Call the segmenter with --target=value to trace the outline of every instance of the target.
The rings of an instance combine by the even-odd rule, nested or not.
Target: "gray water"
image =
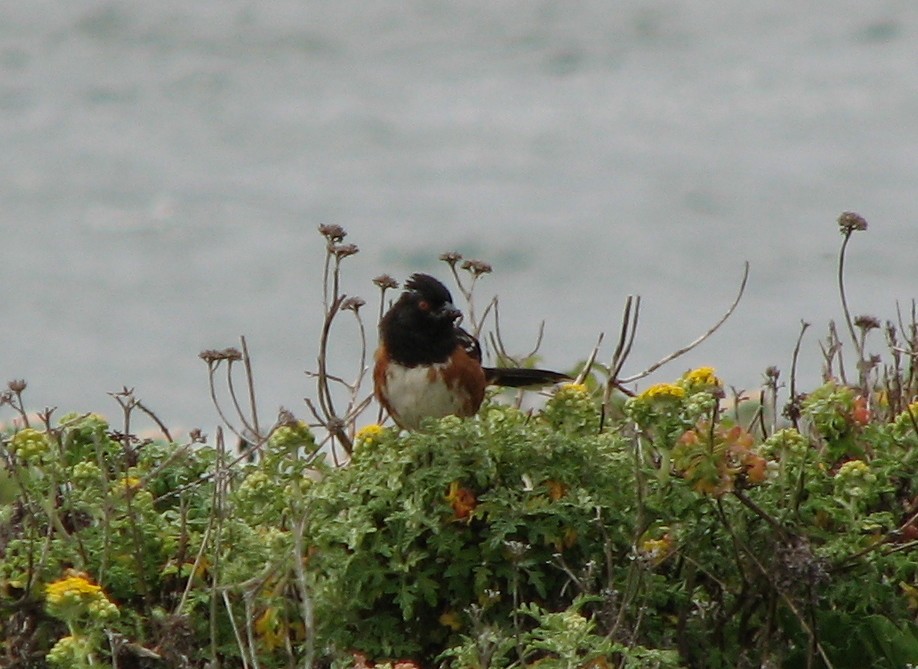
[[[916,202],[918,191],[918,2],[907,0],[656,1],[502,2],[236,1],[80,2],[7,0],[0,4],[0,375],[28,379],[30,406],[118,413],[106,393],[128,385],[171,426],[213,425],[201,349],[235,345],[244,333],[253,354],[260,402],[267,415],[283,404],[301,415],[312,385],[303,370],[314,367],[321,300],[322,223],[341,224],[362,252],[346,261],[345,290],[368,298],[366,316],[372,337],[376,274],[431,270],[445,277],[438,253],[455,249],[493,263],[496,271],[481,282],[479,300],[501,295],[502,332],[511,350],[527,351],[544,319],[543,365],[565,368],[588,355],[600,330],[608,334],[601,357],[608,358],[626,295],[643,296],[640,331],[625,373],[634,373],[703,332],[730,305],[746,260],[752,264],[749,285],[737,312],[716,336],[651,379],[673,379],[690,366],[710,363],[732,385],[753,388],[768,364],[788,370],[801,318],[815,324],[805,343],[800,373],[815,383],[819,373],[818,334],[841,313],[835,283],[839,212],[857,210],[872,224],[849,248],[849,297],[854,311],[889,318],[918,293]],[[350,328],[335,337],[334,369],[351,377],[358,361]]]

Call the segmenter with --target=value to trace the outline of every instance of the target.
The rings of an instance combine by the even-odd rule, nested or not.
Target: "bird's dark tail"
[[[488,384],[509,387],[545,386],[564,381],[568,381],[572,378],[566,374],[547,370],[523,368],[494,368],[484,367],[484,371]]]

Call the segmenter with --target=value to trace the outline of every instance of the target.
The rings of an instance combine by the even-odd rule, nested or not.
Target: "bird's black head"
[[[428,274],[413,274],[406,282],[404,292],[380,322],[380,337],[393,358],[404,365],[428,364],[445,360],[456,345],[456,322],[462,314],[453,304],[450,292],[441,282]]]
[[[419,311],[429,315],[432,319],[454,321],[462,314],[453,306],[452,297],[449,291],[440,281],[429,275],[417,273],[411,276],[405,283],[405,291],[399,301],[406,301],[416,307]]]

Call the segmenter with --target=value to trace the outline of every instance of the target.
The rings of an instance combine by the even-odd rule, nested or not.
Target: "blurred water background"
[[[128,385],[169,424],[189,427],[216,423],[198,351],[235,345],[244,333],[252,350],[261,409],[269,415],[281,404],[304,416],[302,397],[311,395],[321,306],[322,222],[342,225],[362,251],[346,262],[345,291],[365,297],[371,338],[375,341],[376,275],[428,270],[447,276],[436,256],[449,249],[493,263],[495,271],[480,283],[480,300],[501,295],[502,332],[511,349],[526,352],[544,318],[543,365],[565,368],[588,355],[600,330],[608,334],[601,358],[610,356],[625,296],[642,295],[641,327],[626,373],[635,372],[702,333],[730,305],[747,259],[752,264],[748,290],[736,313],[715,337],[650,380],[673,379],[690,366],[711,363],[730,384],[754,389],[768,364],[788,372],[801,318],[815,324],[804,343],[800,374],[808,384],[819,375],[818,337],[841,312],[835,284],[839,212],[854,209],[872,224],[851,242],[848,294],[853,311],[890,319],[918,293],[918,4],[913,0],[829,0],[750,3],[742,0],[414,1],[223,0],[91,1],[33,0],[0,4],[0,375],[29,380],[29,407],[119,413],[106,393]],[[333,369],[350,378],[358,361],[348,329],[333,346]]]

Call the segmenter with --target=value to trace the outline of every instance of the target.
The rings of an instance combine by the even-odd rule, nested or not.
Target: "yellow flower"
[[[580,395],[589,394],[589,390],[585,384],[572,382],[563,384],[559,387],[558,393],[564,392],[573,395]]]
[[[667,383],[659,383],[650,387],[639,395],[639,399],[650,400],[659,400],[680,399],[685,396],[685,389],[675,384]]]
[[[41,459],[50,449],[50,444],[45,434],[29,427],[16,433],[10,441],[12,451],[26,462],[37,461]]]
[[[868,474],[870,469],[868,464],[861,460],[851,460],[841,465],[835,477],[844,478],[861,478]]]
[[[117,617],[119,613],[116,605],[109,600],[100,587],[89,580],[86,575],[78,572],[71,572],[63,578],[48,584],[45,589],[47,609],[50,614],[67,621],[84,615],[101,620]]]
[[[835,476],[836,493],[845,495],[852,498],[865,498],[873,492],[873,484],[877,479],[876,475],[871,470],[869,464],[861,460],[851,460],[841,465]]]
[[[94,599],[101,594],[101,587],[92,583],[85,577],[81,575],[72,575],[46,585],[46,601],[51,605],[61,604],[68,600]]]
[[[138,490],[141,486],[141,479],[133,476],[126,476],[115,482],[113,487],[117,490],[127,491],[128,490]]]
[[[302,448],[309,452],[314,451],[317,447],[314,437],[307,423],[301,420],[293,420],[288,423],[281,425],[274,430],[269,437],[268,444],[271,449],[289,450],[293,450]]]
[[[367,444],[371,445],[377,443],[384,432],[384,428],[378,424],[371,424],[363,427],[358,431],[355,437],[355,442],[362,444]]]
[[[684,385],[692,389],[722,387],[722,381],[716,376],[714,367],[699,367],[684,374],[681,380]]]
[[[92,641],[88,636],[82,636],[67,635],[58,640],[55,644],[49,651],[46,658],[50,664],[65,667],[72,667],[76,665],[83,666],[87,657],[91,654],[94,649]]]

